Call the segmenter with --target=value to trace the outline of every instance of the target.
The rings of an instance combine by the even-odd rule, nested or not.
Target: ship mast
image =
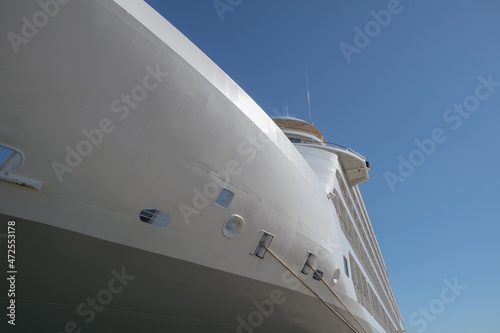
[[[310,101],[310,96],[309,89],[308,78],[307,65],[305,65],[306,82],[307,92],[308,105],[309,117],[309,122],[312,126],[313,125],[312,120],[311,110]]]

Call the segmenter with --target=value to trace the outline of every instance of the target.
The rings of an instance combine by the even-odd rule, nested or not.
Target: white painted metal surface
[[[37,13],[44,11],[38,2],[7,0],[0,5],[0,25],[2,35],[11,37],[0,39],[0,145],[8,145],[20,150],[27,160],[15,173],[19,179],[36,179],[37,191],[0,181],[0,213],[88,236],[243,277],[313,297],[307,288],[290,282],[280,264],[267,256],[262,260],[248,254],[255,249],[263,230],[274,235],[271,247],[282,260],[296,270],[303,266],[309,250],[317,255],[315,264],[348,308],[344,319],[355,325],[352,315],[364,325],[358,331],[377,332],[385,331],[367,310],[359,304],[351,278],[337,272],[345,257],[353,250],[340,228],[334,205],[328,195],[334,188],[341,192],[334,172],[345,173],[338,160],[350,152],[310,145],[295,146],[255,102],[217,66],[176,29],[143,1],[135,0],[53,1],[58,9],[26,37],[23,17],[37,20]],[[170,214],[171,220],[165,228],[158,228],[139,221],[139,212],[148,206]],[[310,279],[312,273],[302,278],[328,303],[338,307],[338,302],[322,285]],[[236,238],[225,237],[222,229],[229,217],[234,215],[243,218]],[[216,205],[213,201],[223,187],[235,194],[227,209]],[[298,304],[285,304],[294,315],[282,320],[288,325],[301,316]],[[196,315],[185,313],[187,318],[196,322]]]

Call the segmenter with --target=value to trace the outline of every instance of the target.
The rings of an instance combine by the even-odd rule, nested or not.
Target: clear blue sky
[[[287,100],[290,114],[308,120],[304,67],[307,63],[313,121],[329,141],[348,146],[366,156],[371,165],[370,179],[361,188],[387,267],[393,289],[408,332],[498,333],[500,254],[498,205],[500,182],[496,170],[500,165],[500,87],[480,85],[479,76],[500,83],[500,2],[493,0],[450,0],[444,1],[402,0],[398,7],[392,0],[360,1],[232,0],[232,11],[224,11],[222,22],[211,1],[177,0],[148,0],[148,2],[190,39],[228,74],[270,115],[274,115],[273,108],[282,112]],[[372,36],[369,45],[359,37],[357,53],[352,53],[349,64],[340,46],[342,42],[355,46],[355,27],[365,30],[367,23]],[[446,291],[445,279],[453,284],[455,279],[468,288],[457,297]],[[392,11],[390,23],[384,14],[378,19],[386,21],[378,32],[372,13],[389,7]],[[411,156],[416,166],[413,171],[403,170],[403,176],[398,173],[399,155],[408,160]],[[427,142],[428,156],[418,152],[415,140]],[[428,142],[436,128],[438,133],[436,147],[432,150]],[[471,111],[462,108],[462,115],[449,108],[465,102]],[[386,178],[388,172],[397,177],[392,190]],[[419,312],[419,308],[430,308],[428,320]],[[441,300],[443,290],[446,303]]]

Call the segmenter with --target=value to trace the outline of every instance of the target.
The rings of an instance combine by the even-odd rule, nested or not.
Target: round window
[[[235,238],[243,231],[244,227],[244,221],[242,217],[238,215],[233,215],[224,223],[222,231],[224,236],[231,239]]]
[[[335,284],[337,283],[340,276],[340,268],[336,267],[336,268],[333,275],[333,283]]]

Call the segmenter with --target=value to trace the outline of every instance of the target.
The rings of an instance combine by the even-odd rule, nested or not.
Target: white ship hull
[[[0,22],[3,38],[0,43],[0,144],[23,152],[24,165],[0,182],[0,218],[5,234],[7,221],[16,221],[17,266],[16,289],[16,327],[3,321],[1,325],[23,332],[43,331],[122,332],[249,332],[253,331],[322,332],[386,332],[375,318],[358,302],[352,280],[343,273],[334,284],[334,275],[351,249],[342,232],[324,181],[259,106],[185,37],[142,1],[7,1],[0,3]],[[310,251],[317,255],[314,266],[324,272],[324,278],[343,303],[322,283],[312,279],[312,273],[300,275],[304,282],[299,282],[269,253],[262,259],[252,255],[264,231],[274,235],[270,249],[294,271],[299,273]],[[149,206],[169,214],[171,219],[166,228],[140,222],[139,213]],[[235,213],[246,221],[240,235],[233,239],[223,236],[223,223]],[[235,195],[227,209],[214,204],[214,200],[222,186]],[[342,168],[335,154],[330,155],[331,172]],[[306,284],[330,306],[324,304],[306,288]],[[10,302],[2,291],[2,305]],[[1,271],[9,270],[2,261]],[[7,251],[2,239],[2,251]]]

